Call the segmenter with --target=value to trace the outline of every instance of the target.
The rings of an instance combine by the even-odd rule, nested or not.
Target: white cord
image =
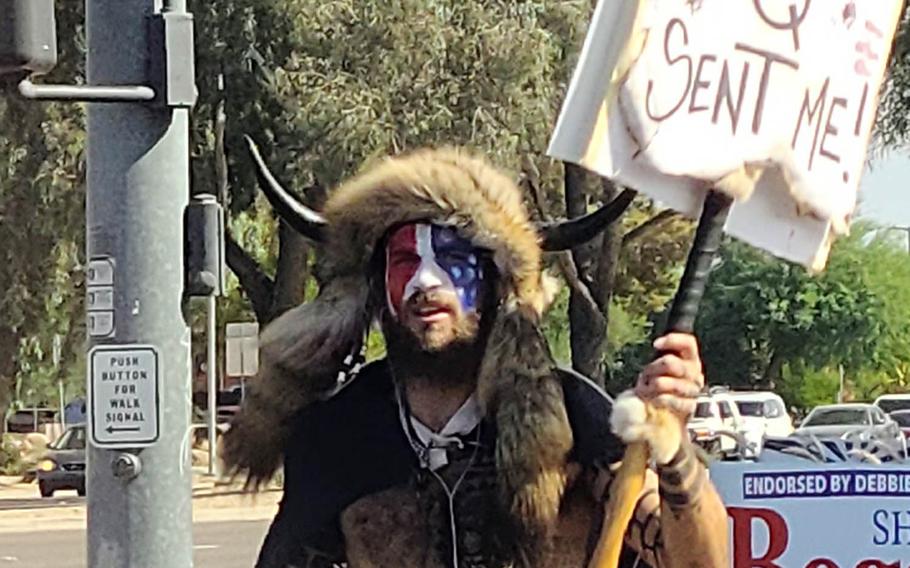
[[[441,476],[432,470],[428,469],[441,485],[448,499],[448,504],[451,536],[453,559],[453,568],[459,568],[459,562],[457,532],[457,526],[454,508],[454,497],[466,475],[473,465],[480,447],[479,439],[480,427],[478,427],[477,437],[478,439],[468,463],[451,490],[450,490]]]

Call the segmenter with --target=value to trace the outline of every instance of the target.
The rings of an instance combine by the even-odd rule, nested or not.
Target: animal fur
[[[567,456],[573,445],[573,436],[566,412],[561,384],[553,371],[554,365],[546,342],[534,320],[520,310],[513,310],[498,315],[481,368],[478,386],[479,399],[487,415],[493,415],[497,424],[496,459],[501,493],[508,508],[516,518],[521,519],[524,528],[534,534],[546,533],[553,525],[558,515],[567,480]]]
[[[248,486],[256,487],[271,478],[280,465],[280,460],[292,426],[290,419],[303,407],[333,390],[336,385],[337,375],[346,356],[354,350],[363,335],[369,320],[365,312],[366,290],[356,279],[339,278],[330,282],[315,301],[298,306],[279,317],[266,328],[260,338],[260,369],[255,380],[249,382],[246,397],[224,440],[222,457],[228,471],[246,473]]]
[[[402,223],[421,221],[450,225],[475,245],[490,250],[499,274],[501,307],[490,336],[478,383],[484,407],[496,420],[498,435],[497,459],[502,493],[514,514],[533,531],[554,523],[566,482],[565,463],[573,441],[553,361],[537,325],[552,292],[542,273],[540,239],[523,205],[521,192],[512,179],[481,159],[457,149],[424,150],[386,160],[333,191],[323,213],[329,224],[325,252],[331,284],[315,301],[296,308],[269,326],[261,338],[262,370],[251,386],[248,398],[226,438],[224,462],[231,470],[247,474],[254,484],[269,478],[277,468],[289,431],[289,420],[302,408],[330,389],[345,356],[362,337],[370,317],[368,272],[376,248],[390,228]]]
[[[667,464],[675,457],[683,442],[679,421],[665,410],[657,409],[641,400],[632,390],[624,391],[616,400],[611,415],[611,427],[614,433],[627,443],[647,442],[651,456],[659,466]]]

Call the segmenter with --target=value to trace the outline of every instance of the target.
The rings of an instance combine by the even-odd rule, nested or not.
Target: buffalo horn
[[[318,242],[323,242],[326,237],[327,220],[321,215],[305,205],[288,192],[275,178],[263,160],[256,144],[249,136],[244,136],[256,165],[256,173],[258,182],[269,202],[283,220],[288,223],[291,227],[306,237]]]
[[[627,189],[610,202],[602,206],[596,211],[574,219],[541,224],[537,227],[541,236],[542,249],[552,252],[567,250],[583,244],[590,240],[602,231],[611,223],[620,217],[634,199],[636,191]]]

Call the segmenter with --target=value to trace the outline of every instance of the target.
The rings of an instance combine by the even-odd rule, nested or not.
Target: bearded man
[[[284,314],[266,329],[261,340],[261,370],[225,440],[224,462],[256,484],[271,477],[284,457],[284,496],[259,556],[258,568],[319,567],[582,567],[589,561],[601,530],[612,474],[627,442],[647,441],[654,461],[627,536],[624,562],[661,566],[728,566],[726,512],[683,431],[704,380],[695,338],[673,333],[654,343],[662,355],[642,371],[633,393],[626,394],[616,406],[590,381],[555,364],[539,326],[550,292],[541,266],[542,248],[548,244],[528,218],[517,184],[486,162],[461,150],[423,150],[385,161],[336,189],[321,216],[290,201],[266,169],[262,173],[278,211],[311,237],[324,241],[329,277],[318,298]],[[386,340],[387,358],[360,367],[351,365],[374,321]],[[672,424],[650,425],[640,401],[674,410]]]

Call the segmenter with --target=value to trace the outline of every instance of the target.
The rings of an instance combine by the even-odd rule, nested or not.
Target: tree
[[[319,252],[276,220],[257,196],[253,167],[241,137],[246,133],[256,139],[280,179],[306,201],[317,207],[334,185],[371,159],[423,145],[445,143],[469,145],[517,173],[541,217],[576,215],[600,205],[622,190],[543,156],[592,9],[590,0],[516,2],[468,0],[365,0],[228,0],[195,4],[198,103],[192,114],[192,190],[217,193],[230,211],[227,258],[236,279],[229,278],[230,294],[219,303],[220,314],[266,321],[317,292],[320,277]],[[40,400],[59,377],[82,386],[84,226],[83,109],[80,105],[32,103],[11,96],[0,99],[0,233],[5,253],[0,276],[0,411],[16,387]],[[636,341],[656,328],[652,315],[673,296],[692,225],[639,199],[617,227],[600,239],[551,262],[568,284],[547,326],[578,369],[600,380],[606,358],[618,358],[610,368],[620,384],[647,346]],[[60,64],[47,81],[76,83],[83,79],[82,2],[57,3]],[[905,26],[898,38],[884,110],[879,113],[880,139],[898,145],[905,130],[908,38]],[[52,372],[48,355],[54,334],[67,337],[62,374]],[[625,339],[634,345],[620,349]]]
[[[905,149],[910,135],[910,74],[910,7],[906,2],[893,45],[888,75],[882,90],[882,98],[878,111],[875,132],[875,148],[880,151],[888,149]]]
[[[517,171],[529,155],[549,181],[556,166],[542,156],[557,109],[557,97],[570,71],[565,61],[581,38],[588,8],[585,2],[538,3],[474,2],[453,3],[430,0],[379,2],[291,0],[252,4],[229,2],[197,12],[199,31],[213,48],[199,58],[201,99],[196,112],[197,120],[194,181],[215,188],[219,182],[213,179],[219,162],[217,116],[222,101],[227,118],[226,175],[232,213],[244,212],[265,230],[271,224],[270,215],[251,206],[255,193],[253,169],[241,137],[246,132],[256,139],[279,178],[305,201],[318,205],[327,191],[370,159],[424,145],[455,144],[469,145]],[[318,261],[305,242],[281,224],[267,251],[275,256],[273,270],[254,256],[231,228],[227,257],[261,323],[302,300],[304,284],[310,276],[319,279]],[[218,74],[224,75],[224,92],[215,89]]]
[[[250,207],[251,167],[238,136],[245,130],[257,138],[279,178],[307,201],[318,203],[329,189],[370,159],[424,145],[457,144],[472,146],[520,174],[542,217],[561,216],[563,168],[542,156],[589,13],[588,2],[537,3],[473,2],[452,3],[429,0],[411,0],[391,3],[298,1],[281,3],[283,37],[276,46],[273,33],[260,23],[276,20],[268,7],[260,6],[238,19],[229,11],[207,13],[205,28],[214,34],[235,39],[230,43],[213,38],[213,44],[225,46],[225,57],[207,65],[225,72],[228,121],[228,166],[233,211]],[[228,244],[228,259],[262,323],[300,300],[300,292],[276,300],[280,275],[292,274],[302,281],[311,273],[318,279],[318,254],[316,272],[302,242],[289,244],[292,236],[283,225],[279,231],[275,276],[232,237]],[[598,288],[590,334],[574,333],[575,337],[600,335],[594,358],[600,361],[612,272],[601,271],[596,279],[607,284]],[[602,200],[575,197],[577,169],[566,168],[568,213],[579,216]],[[217,102],[201,101],[202,116],[217,106]],[[206,156],[215,148],[200,147],[199,155]],[[294,256],[311,262],[289,262]],[[218,131],[214,125],[203,132]]]
[[[874,235],[869,225],[857,224],[851,235],[835,244],[827,270],[819,275],[809,275],[803,268],[779,261],[742,243],[729,240],[722,251],[720,265],[712,275],[697,326],[709,381],[735,385],[752,385],[773,388],[783,379],[790,382],[789,391],[794,391],[793,381],[821,374],[830,378],[840,365],[849,376],[872,372],[882,376],[910,361],[906,283],[910,283],[910,261],[888,241]]]
[[[0,262],[0,419],[5,416],[9,403],[16,394],[27,403],[38,404],[56,400],[56,381],[63,380],[71,391],[84,387],[84,366],[80,364],[84,337],[84,295],[82,268],[84,264],[84,121],[82,108],[78,105],[30,102],[15,96],[0,97],[0,216],[0,240],[3,244]],[[60,63],[46,80],[58,82],[77,82],[83,75],[83,4],[75,1],[58,6],[57,20]],[[61,368],[55,368],[51,361],[53,338],[57,333],[63,337]],[[14,81],[7,79],[3,86],[5,90],[15,89]]]

